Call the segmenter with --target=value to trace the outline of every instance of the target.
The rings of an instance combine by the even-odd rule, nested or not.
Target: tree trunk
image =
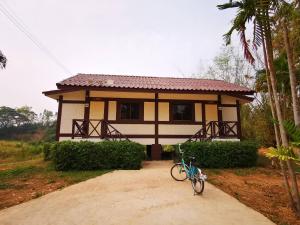
[[[293,197],[291,193],[291,189],[288,181],[287,173],[285,163],[284,161],[280,160],[280,164],[281,170],[283,174],[284,182],[285,187],[288,193],[288,197],[291,205],[291,208],[295,211],[297,211],[297,208],[294,201]]]
[[[264,60],[266,73],[266,77],[267,85],[269,96],[269,102],[273,119],[276,121],[277,121],[277,117],[274,104],[274,94],[272,91],[269,71],[268,67],[266,51],[265,47],[265,43],[263,41],[263,46]],[[280,139],[278,127],[276,123],[274,121],[273,126],[274,124],[274,129],[276,142],[276,146],[279,147],[281,145],[281,141]]]
[[[283,147],[288,147],[288,141],[286,133],[283,124],[283,120],[281,108],[280,103],[277,96],[276,75],[275,69],[274,67],[273,50],[271,32],[269,18],[268,12],[266,12],[266,16],[267,20],[265,28],[265,45],[266,49],[268,66],[270,74],[271,85],[274,96],[275,106],[277,117],[279,123],[279,127],[281,139]],[[289,174],[290,174],[292,180],[292,184],[293,196],[296,203],[297,209],[297,214],[299,214],[300,212],[300,201],[299,194],[296,177],[292,164],[290,160],[287,161],[287,162]]]
[[[276,112],[279,125],[280,134],[281,138],[282,144],[284,147],[288,147],[288,141],[286,133],[283,124],[283,118],[282,114],[281,107],[277,94],[276,74],[274,66],[273,51],[272,41],[271,36],[270,29],[268,29],[265,36],[265,42],[267,58],[268,66],[270,74],[270,78],[272,91],[274,95],[274,99]]]
[[[291,90],[292,100],[293,109],[294,119],[296,126],[300,127],[300,110],[299,103],[297,97],[297,91],[296,87],[297,83],[296,74],[296,70],[293,55],[293,51],[291,47],[289,36],[288,24],[286,20],[287,19],[284,19],[282,24],[284,33],[284,42],[287,55],[288,65],[290,81]]]
[[[277,117],[274,104],[274,97],[272,92],[271,91],[271,87],[269,74],[268,73],[270,72],[266,72],[267,74],[267,82],[268,90],[270,97],[270,105],[272,116],[275,121],[277,120]],[[279,134],[279,130],[277,125],[274,121],[273,126],[274,124],[274,130],[276,142],[276,146],[279,147],[281,144],[281,140]]]
[[[297,179],[296,175],[294,171],[293,165],[293,161],[290,159],[287,160],[288,170],[291,177],[292,186],[292,190],[294,197],[297,210],[297,215],[300,216],[300,203],[299,192],[297,183]]]
[[[273,119],[277,121],[277,117],[274,105],[274,94],[272,91],[270,80],[269,70],[268,67],[266,50],[265,46],[265,42],[263,40],[263,49],[265,66],[267,82],[268,91],[270,98],[270,105]],[[290,186],[288,181],[287,170],[286,172],[285,162],[281,160],[279,160],[280,166],[282,173],[283,177],[283,181],[287,192],[289,201],[292,209],[295,211],[297,211],[294,200],[292,195]],[[281,144],[281,140],[280,140],[278,127],[276,123],[274,123],[274,128],[276,139],[276,144],[278,148]]]

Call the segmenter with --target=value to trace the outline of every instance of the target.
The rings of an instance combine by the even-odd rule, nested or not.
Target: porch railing
[[[98,138],[110,140],[130,140],[114,127],[106,121],[104,120],[97,120],[89,119],[91,120],[77,119],[73,119],[72,126],[72,139],[77,138],[75,137],[88,138]]]
[[[118,130],[105,120],[97,120],[89,119],[91,120],[77,119],[73,119],[72,126],[72,139],[77,138],[97,138],[109,140],[130,140]],[[201,129],[189,138],[188,141],[201,141],[210,140],[216,138],[239,138],[240,134],[239,126],[239,122],[235,121],[211,121],[202,125]]]
[[[199,141],[210,140],[216,138],[239,138],[240,134],[239,133],[239,122],[235,121],[211,121],[203,125],[202,128],[192,136],[192,137],[187,140],[190,141]]]

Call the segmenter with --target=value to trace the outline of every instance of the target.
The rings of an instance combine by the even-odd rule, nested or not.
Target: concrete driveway
[[[172,179],[169,173],[171,162],[149,162],[145,164],[144,169],[137,171],[115,171],[93,179],[83,182],[49,194],[37,199],[0,211],[0,225],[7,225],[106,225],[131,224],[144,225],[148,224],[155,225],[157,224],[166,225],[176,224],[197,225],[269,225],[274,224],[261,214],[249,208],[223,192],[211,185],[206,183],[206,187],[202,196],[193,196],[192,188],[189,182],[177,182]]]

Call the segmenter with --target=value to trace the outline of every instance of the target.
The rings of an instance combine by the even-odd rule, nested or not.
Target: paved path
[[[68,187],[62,190],[51,193],[40,198],[0,211],[0,225],[7,225],[120,225],[132,224],[143,225],[184,225],[272,225],[273,223],[269,221],[266,217],[240,203],[235,199],[209,184],[206,185],[203,196],[193,196],[193,192],[189,182],[176,182],[170,176],[169,171],[171,164],[170,162],[152,162],[146,164],[143,170],[135,171],[115,171],[93,179]]]

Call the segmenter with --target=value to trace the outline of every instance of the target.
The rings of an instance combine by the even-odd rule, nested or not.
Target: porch
[[[88,119],[89,120],[81,119],[73,119],[72,124],[72,139],[91,139],[118,140],[130,140],[130,138],[158,138],[156,139],[165,138],[179,138],[179,135],[162,135],[158,134],[148,135],[137,135],[139,134],[132,135],[124,134],[116,128],[111,123],[106,120]],[[199,130],[193,135],[181,135],[180,138],[184,138],[187,141],[200,141],[218,139],[240,139],[240,123],[237,121],[209,121],[205,123],[203,122],[199,123]]]

